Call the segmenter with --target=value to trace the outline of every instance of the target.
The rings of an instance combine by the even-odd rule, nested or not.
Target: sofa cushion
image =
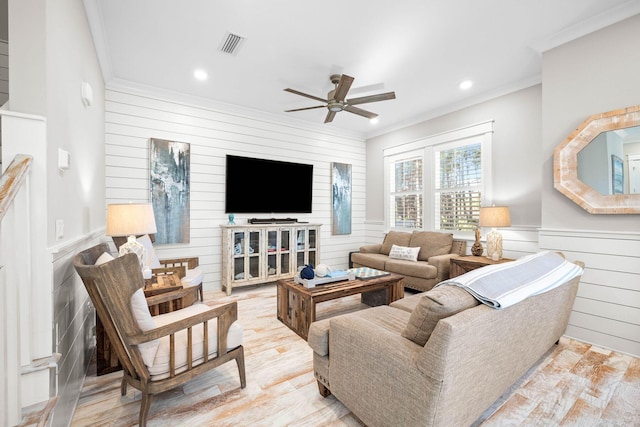
[[[381,270],[385,270],[385,262],[389,259],[387,255],[370,253],[354,253],[350,256],[354,266],[365,266],[376,269]]]
[[[449,254],[451,250],[453,241],[453,234],[448,233],[425,231],[414,231],[411,235],[409,246],[421,248],[418,257],[419,260],[427,261],[430,256]]]
[[[386,234],[380,250],[380,254],[389,255],[391,249],[394,244],[400,246],[417,246],[415,245],[409,245],[412,234],[407,232],[390,231]]]
[[[417,247],[410,247],[400,246],[393,244],[389,254],[389,258],[396,259],[400,259],[410,261],[417,261],[418,254],[421,248]]]
[[[477,306],[480,302],[464,289],[454,286],[445,286],[433,289],[425,293],[411,313],[409,320],[402,334],[402,336],[413,341],[419,345],[424,346],[435,328],[439,320],[450,316],[472,307]]]
[[[427,292],[421,292],[413,295],[407,294],[402,298],[398,300],[394,301],[389,305],[394,308],[395,308],[411,313],[415,308],[426,293]]]
[[[436,279],[438,271],[436,267],[424,261],[413,262],[413,261],[400,260],[388,258],[387,262],[385,264],[384,270],[390,272],[423,279]]]

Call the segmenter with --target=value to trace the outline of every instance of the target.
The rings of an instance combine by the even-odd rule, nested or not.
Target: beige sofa
[[[313,350],[314,372],[321,394],[326,397],[331,393],[369,427],[384,426],[469,426],[560,339],[566,328],[580,278],[578,276],[553,290],[533,296],[501,310],[479,303],[466,290],[453,286],[440,286],[430,291],[407,297],[387,306],[375,307],[314,322],[309,329],[308,343]],[[432,311],[416,328],[415,319],[424,313],[425,307]]]
[[[448,233],[425,231],[402,232],[396,231],[389,231],[381,244],[367,245],[360,247],[360,251],[351,254],[351,262],[354,267],[368,267],[400,274],[405,276],[405,287],[421,291],[427,291],[439,282],[449,278],[450,258],[465,255],[466,251],[466,241],[453,239],[453,235]],[[394,244],[400,247],[420,248],[416,261],[389,257]]]

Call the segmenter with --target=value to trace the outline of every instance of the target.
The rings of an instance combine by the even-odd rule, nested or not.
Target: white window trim
[[[445,144],[449,147],[454,147],[456,141],[460,141],[460,145],[465,145],[468,139],[476,137],[482,137],[482,154],[483,188],[482,205],[488,205],[492,204],[492,138],[494,121],[491,120],[430,136],[383,149],[384,167],[384,191],[383,204],[385,228],[390,229],[390,208],[389,204],[390,192],[389,188],[390,178],[390,165],[396,161],[407,158],[415,157],[416,153],[421,151],[423,156],[423,167],[430,167],[432,163],[434,147]],[[429,195],[433,195],[435,191],[435,185],[430,169],[428,173],[423,173],[423,189],[429,189]],[[430,207],[424,214],[424,224],[429,230],[433,229],[434,219],[434,213],[431,207],[433,200],[425,201]],[[471,233],[459,231],[455,234],[466,235]]]

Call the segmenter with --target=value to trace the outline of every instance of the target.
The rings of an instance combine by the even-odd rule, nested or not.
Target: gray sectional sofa
[[[559,340],[565,331],[580,279],[579,275],[552,290],[533,296],[500,310],[481,304],[464,289],[447,285],[399,300],[388,306],[375,307],[314,322],[310,327],[308,342],[313,351],[314,372],[321,394],[325,397],[332,394],[368,426],[430,426],[445,427],[470,425]]]
[[[453,235],[448,233],[425,231],[402,232],[398,231],[389,231],[381,244],[367,245],[360,247],[360,251],[351,254],[351,264],[355,267],[367,267],[400,274],[405,276],[405,287],[421,291],[427,291],[439,282],[449,278],[450,258],[466,255],[466,241],[453,239]],[[420,248],[416,261],[389,257],[393,245],[405,248]]]

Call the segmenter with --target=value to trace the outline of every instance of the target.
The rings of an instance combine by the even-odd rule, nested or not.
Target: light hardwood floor
[[[362,422],[332,396],[323,399],[319,394],[312,372],[312,352],[307,343],[276,319],[276,291],[274,283],[261,286],[235,289],[228,298],[224,292],[205,292],[205,301],[211,305],[230,300],[238,301],[240,322],[243,326],[247,380],[247,388],[240,389],[236,366],[232,362],[183,386],[156,397],[151,407],[148,426],[363,426]],[[570,339],[564,338],[509,390],[473,426],[640,426],[640,359],[603,349]],[[98,377],[90,369],[71,426],[136,426],[140,405],[140,393],[129,386],[127,396],[120,396],[120,372]],[[357,295],[317,305],[319,318],[364,308]],[[35,425],[37,414],[31,414],[22,426]]]

